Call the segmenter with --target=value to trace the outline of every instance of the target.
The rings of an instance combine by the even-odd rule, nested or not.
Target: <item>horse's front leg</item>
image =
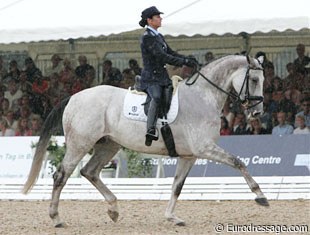
[[[224,150],[215,144],[208,144],[208,145],[205,150],[199,153],[195,153],[198,158],[206,158],[210,160],[222,163],[232,167],[239,170],[243,176],[252,192],[256,194],[257,196],[255,200],[257,203],[263,206],[269,206],[268,200],[267,199],[261,190],[259,186],[250,174],[247,169],[245,165],[242,161],[228,153]]]
[[[196,159],[197,158],[189,157],[180,157],[178,160],[176,171],[173,184],[172,187],[172,193],[168,205],[166,209],[165,216],[169,222],[170,221],[171,221],[177,225],[181,226],[185,226],[185,222],[174,215],[174,211],[176,204],[178,198],[180,194],[187,176],[194,163]]]

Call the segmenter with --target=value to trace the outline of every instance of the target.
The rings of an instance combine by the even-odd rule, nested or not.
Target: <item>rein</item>
[[[217,89],[226,94],[230,97],[234,98],[234,101],[239,103],[247,109],[250,109],[256,106],[262,102],[263,102],[263,97],[261,96],[251,96],[249,92],[249,74],[250,70],[264,70],[260,68],[255,68],[250,65],[250,61],[248,55],[247,57],[248,65],[244,80],[242,86],[238,95],[232,92],[228,92],[223,89],[217,85],[201,73],[199,69],[197,68],[201,67],[197,64],[193,71],[194,75],[196,73],[197,75],[190,83],[188,78],[185,83],[185,84],[189,86],[193,85],[197,80],[199,78],[199,74],[202,77],[209,83]],[[243,90],[244,88],[245,90],[245,99],[242,100],[240,97]],[[249,105],[250,101],[259,101],[254,104],[250,106]]]

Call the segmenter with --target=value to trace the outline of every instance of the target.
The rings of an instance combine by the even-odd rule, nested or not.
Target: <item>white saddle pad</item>
[[[128,91],[124,100],[124,105],[123,112],[126,118],[139,121],[145,122],[147,121],[147,117],[144,112],[144,105],[142,105],[146,100],[147,95],[146,94],[146,93],[137,94],[129,90]],[[170,109],[167,115],[167,121],[169,124],[173,122],[176,118],[178,113],[178,89],[174,95],[173,95],[171,104]],[[161,123],[164,119],[158,119],[157,124]]]

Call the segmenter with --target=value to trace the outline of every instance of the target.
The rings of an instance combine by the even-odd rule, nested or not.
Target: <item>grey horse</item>
[[[60,194],[68,179],[82,158],[93,148],[94,154],[87,164],[81,170],[81,175],[87,178],[102,194],[109,205],[108,214],[112,220],[116,222],[119,216],[117,198],[105,185],[99,177],[100,170],[106,165],[122,146],[140,152],[152,154],[167,155],[167,150],[161,137],[149,147],[144,146],[145,130],[146,126],[144,122],[127,119],[123,114],[123,108],[124,100],[127,90],[109,86],[99,86],[81,91],[62,103],[50,113],[43,126],[43,130],[39,140],[27,181],[24,186],[23,193],[27,193],[35,183],[40,171],[49,140],[55,128],[62,123],[66,142],[66,155],[54,175],[54,183],[49,211],[50,216],[56,228],[66,225],[60,218],[58,210]],[[240,171],[249,187],[256,195],[256,202],[264,206],[269,206],[268,201],[242,162],[221,148],[216,143],[219,137],[221,111],[227,98],[229,92],[232,88],[239,93],[238,100],[245,100],[249,94],[253,97],[262,97],[263,83],[264,78],[262,68],[263,57],[256,59],[238,55],[231,55],[219,59],[201,68],[197,74],[192,77],[197,81],[189,86],[184,81],[179,84],[179,112],[175,120],[170,126],[175,138],[176,149],[180,156],[178,162],[172,189],[172,193],[165,214],[166,219],[177,225],[185,225],[184,221],[174,215],[175,206],[187,176],[197,158],[207,159],[228,165]],[[262,102],[251,109],[260,112],[264,109]],[[254,101],[249,100],[248,106]],[[243,84],[247,84],[246,89]]]

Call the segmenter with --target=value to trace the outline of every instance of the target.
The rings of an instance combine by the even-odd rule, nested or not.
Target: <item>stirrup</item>
[[[146,137],[145,144],[147,146],[151,146],[153,140],[156,141],[157,141],[159,137],[158,133],[156,136],[156,129],[154,129],[155,133],[154,134],[149,132],[151,132],[152,131],[148,131],[145,137]]]

